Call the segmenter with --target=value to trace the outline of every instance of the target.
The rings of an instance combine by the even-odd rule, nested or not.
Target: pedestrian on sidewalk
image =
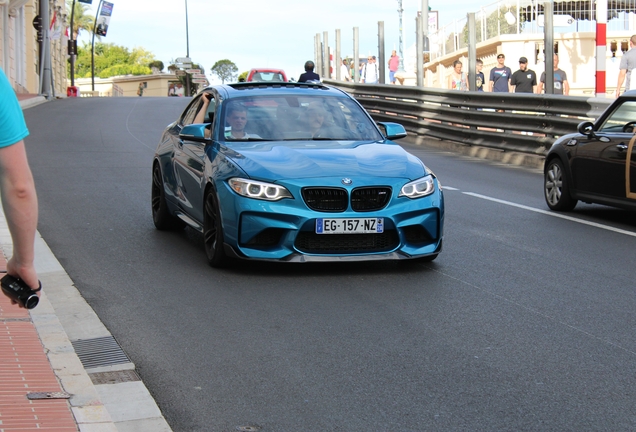
[[[0,194],[2,198],[2,205],[13,243],[13,252],[7,264],[7,273],[24,281],[31,289],[36,290],[39,286],[38,278],[34,265],[34,252],[35,234],[37,229],[38,207],[36,192],[33,177],[27,160],[24,139],[29,134],[22,111],[14,91],[4,73],[0,67]]]

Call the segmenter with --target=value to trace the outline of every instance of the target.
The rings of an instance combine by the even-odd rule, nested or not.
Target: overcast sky
[[[209,78],[214,81],[208,72],[217,60],[228,59],[237,65],[239,73],[257,67],[283,68],[289,77],[297,78],[303,71],[304,61],[314,58],[314,37],[319,33],[328,32],[328,44],[335,49],[335,29],[341,30],[341,51],[344,56],[353,55],[353,27],[359,27],[360,56],[377,54],[378,21],[384,21],[385,48],[390,56],[390,50],[399,48],[399,17],[397,0],[322,0],[318,2],[303,0],[279,2],[249,0],[231,1],[192,0],[161,2],[154,0],[108,0],[114,4],[107,35],[102,41],[132,48],[138,46],[150,51],[167,66],[173,59],[186,56],[188,45],[190,58],[204,67]],[[472,0],[429,0],[430,9],[439,11],[439,26],[465,17],[467,12],[476,12],[481,4]],[[422,4],[421,0],[403,0],[404,50],[415,43],[415,17]],[[188,23],[189,45],[186,40],[186,1],[188,10]],[[93,0],[90,13],[94,16],[99,0]],[[484,6],[492,2],[483,2]]]

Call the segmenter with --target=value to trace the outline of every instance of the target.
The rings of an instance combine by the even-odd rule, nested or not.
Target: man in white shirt
[[[342,61],[340,74],[341,80],[346,81],[351,81],[348,64],[346,59],[343,59]]]
[[[368,62],[363,66],[362,75],[362,79],[364,83],[373,84],[377,84],[379,79],[379,71],[375,56],[368,56]]]

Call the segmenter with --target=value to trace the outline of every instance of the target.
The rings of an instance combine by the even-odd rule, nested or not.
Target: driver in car
[[[249,134],[244,131],[248,121],[247,116],[247,109],[243,106],[239,104],[233,104],[227,109],[225,121],[230,126],[225,132],[225,138],[232,140],[242,140],[252,138],[260,138],[260,136],[253,134]]]

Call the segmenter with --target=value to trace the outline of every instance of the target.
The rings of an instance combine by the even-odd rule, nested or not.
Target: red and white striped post
[[[596,97],[606,97],[606,53],[607,49],[606,45],[607,11],[607,0],[597,0],[596,3]]]

